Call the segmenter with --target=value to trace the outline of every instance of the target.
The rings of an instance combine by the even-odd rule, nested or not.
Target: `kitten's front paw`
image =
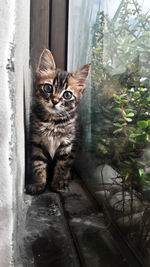
[[[45,189],[46,185],[44,182],[44,184],[42,183],[37,183],[33,184],[30,184],[26,186],[26,193],[29,194],[34,195],[42,193]]]
[[[67,190],[69,187],[69,180],[56,180],[54,179],[51,184],[51,189],[55,192],[59,192],[65,190]]]

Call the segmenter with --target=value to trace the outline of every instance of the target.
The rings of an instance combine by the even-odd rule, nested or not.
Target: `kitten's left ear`
[[[73,77],[75,78],[77,82],[77,86],[81,88],[82,91],[85,87],[85,83],[89,72],[90,66],[90,64],[87,64],[85,65],[80,68],[74,73],[73,72]]]
[[[40,57],[38,65],[37,70],[36,69],[37,74],[46,74],[51,71],[54,71],[56,68],[55,62],[51,52],[49,51],[51,50],[45,49],[44,49]]]

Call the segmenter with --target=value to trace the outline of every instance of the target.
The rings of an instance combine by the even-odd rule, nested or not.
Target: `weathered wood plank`
[[[67,44],[68,36],[67,38],[68,32],[68,0],[51,0],[51,9],[52,7],[51,14],[51,18],[50,41],[50,48],[55,59],[57,67],[59,68],[66,69],[67,61]]]
[[[49,15],[50,11],[49,6],[49,0],[43,0],[45,1],[37,0],[31,0],[30,15],[30,50],[31,64],[33,71],[34,72],[38,62],[39,58],[39,56],[44,48],[48,48],[49,46],[49,19],[50,21]]]

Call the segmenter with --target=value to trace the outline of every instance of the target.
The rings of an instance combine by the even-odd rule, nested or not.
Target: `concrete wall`
[[[16,243],[18,228],[21,224],[21,222],[23,217],[22,210],[24,183],[24,89],[26,91],[25,95],[29,95],[30,82],[29,59],[29,26],[30,4],[30,0],[8,0],[4,1],[0,0],[0,82],[0,88],[1,92],[0,97],[0,266],[5,267],[13,265],[13,257],[14,251],[18,251],[17,242]],[[29,106],[27,105],[27,110]]]

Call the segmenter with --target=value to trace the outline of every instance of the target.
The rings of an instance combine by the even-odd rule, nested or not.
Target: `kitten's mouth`
[[[47,109],[49,112],[55,114],[55,113],[59,113],[61,111],[55,106],[49,106]]]
[[[65,117],[69,119],[70,118],[70,114],[65,110],[60,108],[62,107],[57,107],[57,105],[51,105],[49,106],[48,106],[47,110],[52,114],[56,114],[56,115],[61,117]]]

